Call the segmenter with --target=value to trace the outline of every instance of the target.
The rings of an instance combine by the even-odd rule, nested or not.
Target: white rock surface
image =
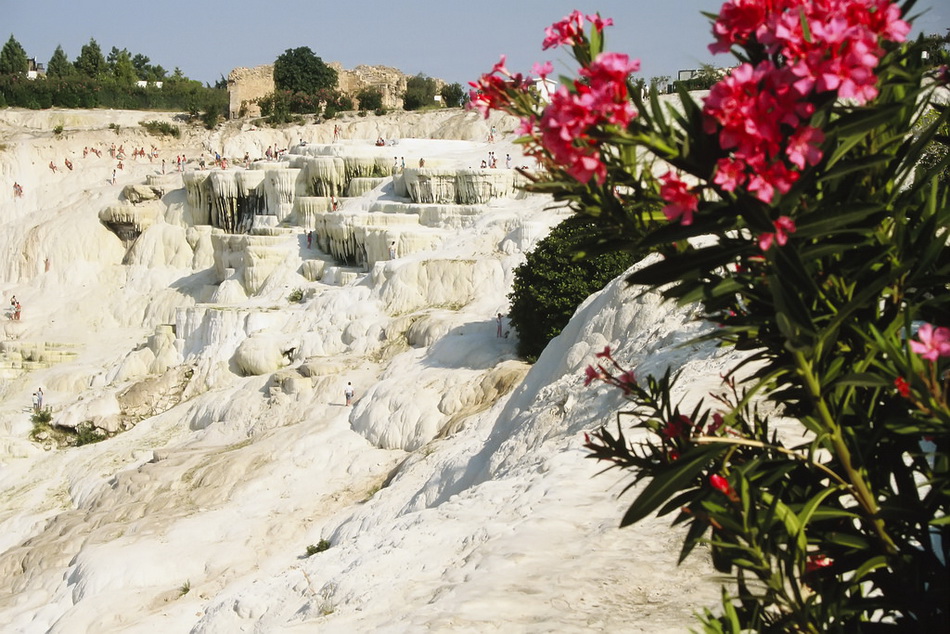
[[[57,633],[450,631],[664,632],[686,630],[694,612],[719,600],[714,576],[697,557],[676,568],[680,536],[665,518],[620,531],[616,525],[631,497],[616,498],[628,479],[585,459],[582,432],[611,421],[622,401],[606,387],[582,388],[584,368],[607,343],[640,374],[675,364],[692,399],[715,387],[726,361],[713,349],[677,347],[704,325],[617,282],[587,302],[531,369],[514,357],[515,339],[495,337],[494,314],[506,312],[513,268],[565,213],[549,211],[550,199],[513,193],[509,172],[477,169],[490,150],[528,164],[510,141],[517,122],[456,111],[343,119],[344,141],[332,144],[332,124],[283,129],[187,129],[181,140],[152,138],[135,127],[141,113],[18,111],[0,110],[0,189],[23,184],[24,198],[0,197],[0,306],[15,294],[23,306],[23,320],[0,322],[0,632]],[[65,450],[30,440],[30,394],[42,385],[55,422],[70,427],[90,419],[116,435],[103,442]],[[129,247],[99,221],[100,211],[120,205],[123,188],[145,184],[160,188],[162,199],[141,204],[153,214]],[[185,173],[160,173],[159,163],[130,160],[113,185],[108,146],[118,140],[129,148],[156,143],[170,167],[179,153],[190,157]],[[209,149],[233,158],[228,172],[193,169]],[[410,199],[424,173],[442,175],[427,187],[439,204]],[[76,169],[52,174],[45,165],[66,154]],[[270,145],[290,149],[280,162],[260,161]],[[352,192],[334,213],[327,201],[355,181]],[[476,200],[453,205],[448,190],[462,187]],[[239,220],[254,200],[262,203],[249,228]],[[209,225],[234,216],[237,235]],[[307,558],[307,548],[325,538],[332,547]],[[246,151],[253,159],[251,170],[233,167]],[[344,406],[344,387],[355,386],[355,404]],[[376,136],[399,140],[396,146],[374,147]],[[494,145],[485,144],[491,124],[501,133]],[[415,171],[392,169],[396,155]],[[84,145],[106,150],[82,159]],[[65,127],[62,140],[50,135],[58,121]],[[120,139],[107,126],[121,123]]]

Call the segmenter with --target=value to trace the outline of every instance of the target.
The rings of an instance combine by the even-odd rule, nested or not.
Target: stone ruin
[[[410,76],[393,67],[383,66],[359,65],[351,70],[344,69],[338,61],[326,64],[338,73],[338,88],[343,94],[355,99],[356,95],[366,88],[374,88],[380,91],[384,109],[402,109],[404,93]],[[257,100],[273,92],[275,88],[273,72],[273,65],[263,65],[251,68],[240,67],[232,70],[228,77],[229,105],[229,118],[234,119],[244,116],[259,117],[261,113]],[[435,79],[439,88],[445,83],[441,80]]]

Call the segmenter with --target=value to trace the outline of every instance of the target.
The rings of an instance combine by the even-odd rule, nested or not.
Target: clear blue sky
[[[59,43],[72,61],[92,36],[106,55],[113,46],[145,55],[171,72],[177,66],[190,78],[213,83],[236,67],[272,63],[285,49],[308,46],[325,61],[339,61],[348,69],[360,64],[390,65],[410,74],[422,73],[464,85],[490,69],[502,53],[508,54],[509,68],[527,72],[535,61],[553,61],[556,71],[565,71],[569,57],[558,50],[540,51],[545,27],[576,9],[613,18],[616,25],[607,31],[607,48],[641,58],[643,76],[674,75],[678,69],[697,68],[702,62],[730,66],[730,56],[712,56],[705,49],[711,40],[709,24],[699,11],[718,11],[722,0],[596,0],[588,3],[556,0],[287,0],[280,2],[229,0],[218,2],[203,0],[112,0],[0,0],[0,37],[4,43],[12,33],[31,56],[46,64]],[[946,0],[920,0],[915,11],[930,10],[915,23],[915,33],[944,33],[950,26],[950,3]]]

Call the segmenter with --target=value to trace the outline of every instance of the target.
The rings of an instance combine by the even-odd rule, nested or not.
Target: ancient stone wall
[[[256,102],[260,98],[274,91],[273,65],[263,65],[252,68],[239,67],[232,70],[228,77],[229,105],[229,118],[233,119],[241,116],[243,108],[243,115],[254,117],[260,116],[260,109]]]
[[[375,88],[381,92],[383,107],[387,109],[401,109],[403,105],[402,97],[410,76],[393,67],[360,65],[351,70],[344,69],[339,62],[331,62],[327,64],[338,72],[338,90],[354,99],[354,108],[356,95],[366,88]],[[273,65],[265,65],[252,68],[236,68],[228,75],[229,104],[229,117],[233,119],[240,117],[243,107],[245,116],[260,117],[260,109],[256,104],[256,100],[274,91]],[[445,83],[437,79],[437,83],[440,87]]]

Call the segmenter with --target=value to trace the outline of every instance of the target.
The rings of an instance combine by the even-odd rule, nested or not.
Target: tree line
[[[57,46],[46,66],[46,73],[29,79],[30,59],[22,46],[12,34],[0,51],[0,107],[47,108],[89,108],[102,107],[128,109],[185,110],[196,116],[200,114],[207,125],[212,125],[228,111],[227,82],[223,77],[213,86],[189,79],[177,66],[171,73],[159,64],[153,64],[148,56],[112,46],[107,56],[93,37],[82,47],[77,57],[71,61],[61,46]],[[338,90],[338,74],[307,46],[287,50],[274,61],[275,91],[259,101],[263,115],[275,124],[289,122],[305,114],[314,114],[332,118],[337,112],[354,109],[380,112],[384,110],[383,95],[378,88],[369,87],[350,97]],[[405,110],[416,110],[434,106],[438,94],[443,104],[452,107],[460,106],[468,98],[459,83],[441,85],[433,78],[420,74],[410,78],[402,95]]]
[[[159,64],[153,64],[148,56],[112,46],[107,56],[93,37],[82,47],[78,56],[71,61],[61,46],[57,46],[46,66],[46,73],[29,80],[30,59],[22,46],[12,34],[0,51],[0,107],[18,107],[41,109],[53,107],[74,108],[91,108],[100,107],[130,109],[185,110],[195,115],[202,114],[207,123],[225,114],[228,100],[226,82],[223,78],[213,86],[189,79],[177,66],[171,73]],[[138,85],[140,81],[149,82],[144,86]]]

